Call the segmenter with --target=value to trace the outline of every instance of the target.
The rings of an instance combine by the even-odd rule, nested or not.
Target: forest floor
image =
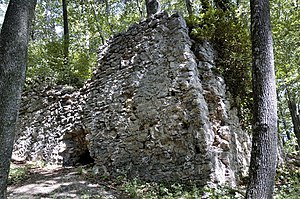
[[[107,199],[118,198],[129,198],[125,195],[121,196],[121,190],[117,190],[116,186],[112,184],[112,182],[105,180],[97,183],[94,179],[90,178],[86,172],[84,167],[74,167],[70,168],[56,167],[44,167],[34,166],[30,165],[21,176],[16,178],[8,187],[8,199],[47,199],[58,198],[56,199],[77,198],[83,199],[92,198],[103,198]],[[22,168],[27,167],[23,164],[13,164],[14,169],[22,173]]]
[[[11,163],[11,169],[8,190],[8,199],[80,199],[122,199],[147,198],[151,199],[158,198],[168,199],[177,198],[199,198],[220,199],[242,198],[246,190],[237,190],[229,188],[219,187],[214,190],[205,190],[195,187],[185,187],[179,184],[168,185],[164,185],[156,183],[143,183],[133,180],[129,180],[124,178],[116,179],[105,178],[94,175],[92,171],[92,166],[64,167],[49,167],[28,162],[26,163]],[[277,169],[274,199],[300,199],[300,152],[299,154],[288,157],[285,165]],[[204,192],[208,192],[207,197],[202,197]]]

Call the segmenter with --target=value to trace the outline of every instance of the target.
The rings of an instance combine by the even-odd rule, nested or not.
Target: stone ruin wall
[[[23,93],[21,107],[19,113],[19,120],[12,159],[20,161],[27,160],[31,160],[36,161],[41,160],[51,164],[66,165],[73,165],[77,163],[81,156],[88,152],[86,137],[87,132],[86,132],[82,123],[84,95],[82,90],[78,91],[71,87],[58,86],[54,88],[46,87],[41,90],[29,89]]]
[[[185,22],[181,16],[175,14],[169,17],[167,13],[161,13],[152,18],[130,27],[126,32],[116,35],[101,48],[97,66],[92,79],[88,81],[82,89],[77,90],[65,87],[57,88],[46,88],[41,92],[31,90],[24,94],[20,115],[20,119],[13,156],[16,159],[40,159],[53,164],[73,165],[88,156],[87,151],[95,163],[94,170],[101,175],[110,175],[114,176],[123,175],[132,178],[154,181],[178,181],[187,182],[191,180],[195,183],[204,185],[210,182],[221,184],[228,183],[235,186],[241,176],[245,176],[249,162],[250,140],[246,133],[241,130],[235,108],[230,107],[230,97],[226,90],[224,79],[220,75],[215,73],[214,52],[210,44],[206,41],[198,45],[196,53],[192,51],[192,42],[188,35],[188,31]]]

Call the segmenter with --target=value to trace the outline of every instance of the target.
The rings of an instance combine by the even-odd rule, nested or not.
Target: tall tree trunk
[[[68,66],[69,54],[69,28],[68,23],[69,25],[68,19],[67,2],[67,0],[62,0],[63,10],[63,20],[64,36],[64,64],[66,68]]]
[[[27,58],[27,50],[30,31],[29,29],[34,13],[34,9],[36,4],[36,0],[10,0],[0,35],[0,199],[4,199],[7,198],[6,191],[11,156],[13,147],[16,123],[21,96],[22,88],[24,84]]]
[[[278,131],[277,134],[277,147],[278,145],[277,150],[277,165],[279,166],[284,164],[285,162],[286,157],[285,156],[284,148],[285,140],[282,136],[282,134],[279,127],[280,122],[278,118],[277,123],[277,128],[278,126],[277,131]]]
[[[295,148],[299,150],[300,148],[300,122],[299,105],[297,108],[297,104],[294,97],[290,93],[287,85],[285,85],[285,88],[288,102],[288,106],[292,120],[293,125],[294,133],[297,139],[297,143],[299,145]]]
[[[146,0],[146,4],[147,16],[148,18],[157,13],[160,11],[160,4],[159,0]]]
[[[299,106],[298,108],[296,102],[292,100],[289,97],[288,102],[289,109],[292,119],[292,121],[295,135],[297,139],[298,147],[299,150],[300,148],[300,123]]]
[[[231,1],[229,0],[214,0],[214,5],[215,3],[216,8],[223,10],[224,12],[230,10],[230,5]]]
[[[288,127],[287,126],[286,119],[285,121],[285,116],[281,105],[280,107],[280,104],[284,103],[282,102],[280,97],[278,96],[277,96],[279,107],[278,106],[279,111],[278,109],[279,114],[279,118],[281,118],[281,122],[282,122],[286,136],[287,141],[288,140],[291,140],[291,135]],[[286,141],[283,136],[282,141],[283,145],[285,145]],[[280,123],[280,120],[278,120],[279,121]]]
[[[253,117],[253,130],[252,149],[249,176],[249,182],[246,197],[248,199],[271,199],[273,194],[276,170],[277,150],[277,109],[276,88],[274,66],[274,60],[271,27],[270,19],[269,0],[250,0],[251,10],[251,24],[253,67],[253,98],[254,102]]]

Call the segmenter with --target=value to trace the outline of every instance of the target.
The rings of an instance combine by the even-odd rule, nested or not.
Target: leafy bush
[[[91,68],[95,65],[96,59],[96,54],[89,53],[89,51],[84,49],[70,49],[70,54],[68,63],[64,65],[63,48],[63,44],[61,40],[51,41],[44,43],[43,42],[39,43],[40,42],[31,43],[29,47],[28,65],[27,72],[27,81],[29,84],[35,82],[42,84],[54,85],[56,84],[77,86],[78,87],[82,86],[85,81],[91,76]]]

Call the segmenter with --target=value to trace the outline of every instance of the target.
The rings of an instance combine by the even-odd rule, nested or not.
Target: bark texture
[[[4,199],[7,198],[6,194],[7,180],[9,171],[10,161],[13,145],[16,123],[23,84],[24,84],[26,67],[29,30],[34,11],[36,0],[11,0],[6,13],[0,36],[0,161],[0,199]]]
[[[300,149],[300,120],[299,109],[299,105],[297,108],[297,103],[293,100],[292,100],[289,98],[288,104],[290,112],[292,119],[293,126],[295,135],[296,135],[298,145],[298,149]]]
[[[274,187],[274,180],[276,171],[277,149],[277,138],[276,134],[277,130],[277,107],[276,88],[274,66],[274,60],[272,42],[272,38],[269,7],[269,0],[251,0],[251,30],[252,38],[253,68],[253,96],[254,102],[253,117],[253,136],[250,169],[250,176],[246,198],[249,199],[271,199]]]
[[[69,49],[69,33],[68,20],[67,3],[68,3],[67,0],[63,0],[62,2],[63,8],[63,19],[64,35],[64,63],[66,67],[68,65]]]

